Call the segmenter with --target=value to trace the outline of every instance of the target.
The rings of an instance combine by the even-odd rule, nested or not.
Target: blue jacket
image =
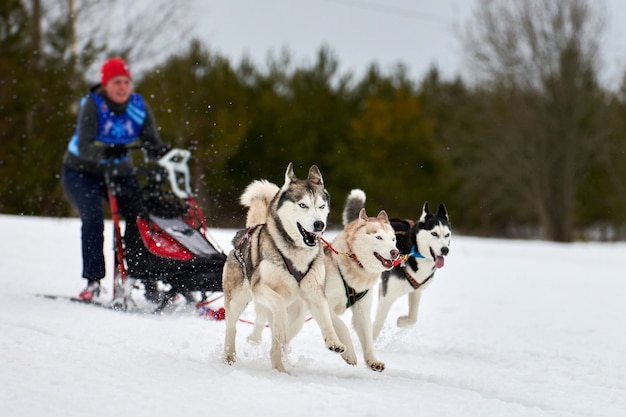
[[[104,93],[93,88],[91,93],[82,99],[76,129],[68,145],[63,163],[73,169],[103,176],[107,161],[104,156],[104,152],[109,145],[116,144],[130,145],[138,141],[153,145],[162,145],[163,143],[156,127],[152,113],[140,94],[132,93],[128,101],[122,104],[118,104],[106,99]],[[119,172],[123,174],[130,174],[132,170],[132,164],[129,158],[124,158],[117,167]]]

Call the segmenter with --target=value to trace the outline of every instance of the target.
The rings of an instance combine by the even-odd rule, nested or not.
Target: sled
[[[207,307],[207,300],[210,294],[222,291],[221,278],[226,256],[225,252],[209,234],[205,217],[191,189],[188,162],[191,152],[181,149],[171,149],[158,159],[144,157],[145,165],[134,169],[140,186],[140,194],[132,199],[138,204],[136,228],[128,228],[128,218],[125,234],[122,233],[118,202],[118,198],[123,191],[116,182],[115,165],[109,162],[105,178],[114,232],[114,259],[113,298],[110,304],[117,309],[126,310],[137,307],[131,293],[142,288],[147,295],[147,289],[158,290],[159,298],[155,303],[155,312],[163,311],[175,300],[183,296],[187,303],[194,303],[198,308],[213,311]],[[142,149],[146,156],[150,149],[140,146],[129,149]],[[129,260],[129,253],[134,253],[133,257]]]

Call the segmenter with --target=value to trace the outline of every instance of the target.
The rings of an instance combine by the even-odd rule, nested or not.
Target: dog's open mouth
[[[435,254],[432,248],[430,248],[430,252],[432,257],[435,261],[435,267],[437,268],[441,268],[444,266],[445,260],[444,256],[438,255]]]
[[[376,252],[374,252],[374,256],[380,261],[383,266],[384,267],[388,270],[392,269],[394,265],[394,260],[386,259]]]
[[[312,247],[316,245],[317,244],[319,239],[319,235],[318,233],[310,232],[303,228],[300,223],[296,223],[299,231],[303,238],[303,242],[308,246]]]

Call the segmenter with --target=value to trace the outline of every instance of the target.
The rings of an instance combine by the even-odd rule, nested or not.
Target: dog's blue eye
[[[307,205],[303,203],[299,203],[299,207],[302,208],[307,208]]]
[[[438,237],[438,233],[436,232],[431,232],[431,235],[435,237]]]
[[[324,204],[319,207],[321,210],[325,209],[326,205]]]

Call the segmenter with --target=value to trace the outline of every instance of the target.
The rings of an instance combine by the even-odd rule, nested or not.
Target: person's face
[[[108,98],[112,101],[116,103],[121,104],[127,101],[131,93],[132,87],[132,81],[129,77],[122,75],[111,78],[103,88]]]

